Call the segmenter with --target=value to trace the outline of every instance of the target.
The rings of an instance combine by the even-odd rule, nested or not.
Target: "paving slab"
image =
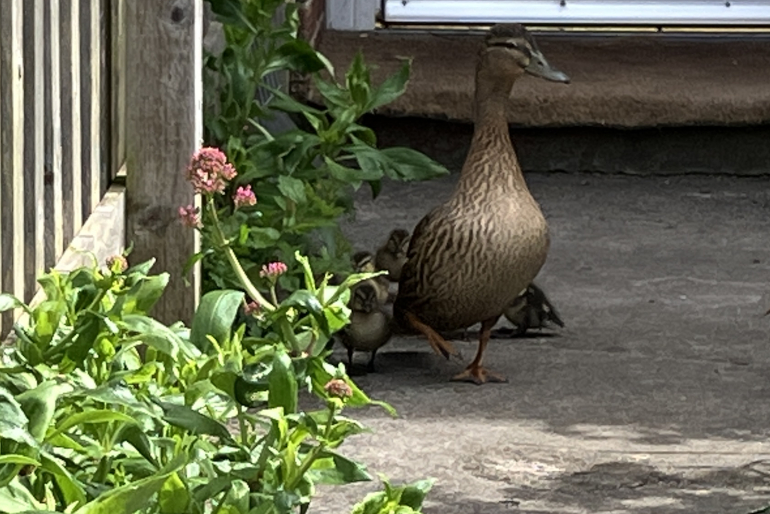
[[[520,338],[492,340],[485,357],[489,367],[507,376],[510,383],[479,386],[447,381],[462,365],[436,356],[422,337],[396,338],[378,354],[378,371],[355,378],[372,397],[390,402],[400,413],[395,420],[376,407],[351,412],[374,431],[348,440],[342,450],[398,483],[432,476],[438,480],[425,505],[426,514],[517,513],[748,513],[770,502],[770,317],[762,316],[770,305],[770,179],[696,176],[642,177],[528,173],[527,181],[551,225],[552,247],[538,280],[566,322],[566,328]],[[356,218],[344,227],[358,249],[374,249],[396,225],[411,229],[426,211],[449,196],[457,176],[453,175],[430,183],[387,183],[380,197],[373,202],[365,189],[358,192]],[[378,482],[321,489],[313,513],[344,513]],[[473,330],[468,341],[454,341],[468,361],[477,347]]]

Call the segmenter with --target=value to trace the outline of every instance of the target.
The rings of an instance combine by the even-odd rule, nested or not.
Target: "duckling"
[[[562,328],[565,326],[553,305],[542,290],[536,284],[532,283],[525,289],[503,313],[507,320],[516,327],[511,330],[498,330],[498,336],[505,332],[511,332],[515,336],[523,335],[529,329],[539,329],[546,328],[550,322]]]
[[[371,352],[371,357],[367,365],[367,371],[374,372],[375,368],[374,363],[377,350],[388,342],[392,334],[391,319],[383,309],[378,299],[377,287],[370,281],[363,281],[353,286],[349,305],[352,311],[349,325],[340,331],[340,341],[347,350],[349,367],[353,366],[353,354],[355,350]]]
[[[474,136],[454,192],[449,199],[426,214],[413,230],[393,309],[397,323],[423,334],[436,352],[448,358],[459,354],[439,333],[457,330],[481,323],[478,349],[475,357],[465,370],[451,379],[482,384],[489,381],[506,382],[506,378],[484,367],[481,362],[494,325],[516,298],[535,278],[544,264],[550,247],[548,224],[538,204],[529,191],[510,139],[506,108],[514,82],[525,74],[563,83],[569,82],[567,75],[553,68],[538,49],[531,35],[519,24],[498,24],[491,28],[480,51],[476,74]]]
[[[374,258],[370,252],[364,251],[359,251],[353,255],[352,260],[353,268],[356,273],[372,273],[378,271],[375,267],[374,262]],[[371,282],[377,290],[377,296],[380,304],[384,304],[388,302],[390,298],[389,291],[390,281],[387,275],[383,274],[366,281]]]
[[[394,229],[390,234],[385,244],[376,251],[375,260],[375,265],[378,270],[384,270],[388,271],[388,278],[394,282],[398,282],[400,278],[402,268],[407,259],[406,254],[409,242],[410,236],[409,232],[404,229]]]

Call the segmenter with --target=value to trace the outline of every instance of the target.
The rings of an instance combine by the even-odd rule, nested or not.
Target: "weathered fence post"
[[[181,320],[189,324],[199,297],[199,270],[195,269],[191,287],[186,287],[182,277],[183,266],[190,255],[199,248],[197,232],[182,227],[178,220],[178,207],[194,203],[193,191],[184,178],[184,171],[193,152],[199,148],[202,133],[202,0],[131,0],[125,5],[126,113],[127,217],[127,244],[135,244],[129,261],[137,263],[155,256],[157,260],[154,271],[169,271],[171,278],[168,288],[152,314],[161,321],[168,323]]]

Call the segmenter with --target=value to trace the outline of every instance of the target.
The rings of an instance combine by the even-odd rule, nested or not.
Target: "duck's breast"
[[[520,199],[501,195],[480,205],[458,206],[453,210],[453,215],[444,219],[444,226],[435,232],[434,240],[425,245],[433,250],[418,256],[425,261],[420,268],[423,275],[419,281],[416,306],[420,312],[416,312],[425,322],[439,330],[449,330],[465,327],[500,314],[535,277],[544,263],[549,245],[547,224],[539,208],[533,199]],[[441,253],[440,259],[435,255]]]

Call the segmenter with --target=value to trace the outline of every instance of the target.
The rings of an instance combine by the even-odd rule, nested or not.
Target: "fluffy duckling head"
[[[354,287],[351,293],[351,298],[350,307],[354,312],[370,313],[376,310],[379,305],[378,297],[376,288],[370,283],[366,281],[358,284]]]
[[[386,250],[391,253],[394,257],[399,258],[405,257],[408,247],[410,236],[409,232],[404,229],[395,229],[390,233],[385,246]]]
[[[355,272],[362,273],[375,272],[374,256],[370,252],[366,251],[360,251],[355,253],[352,257],[352,264]]]

